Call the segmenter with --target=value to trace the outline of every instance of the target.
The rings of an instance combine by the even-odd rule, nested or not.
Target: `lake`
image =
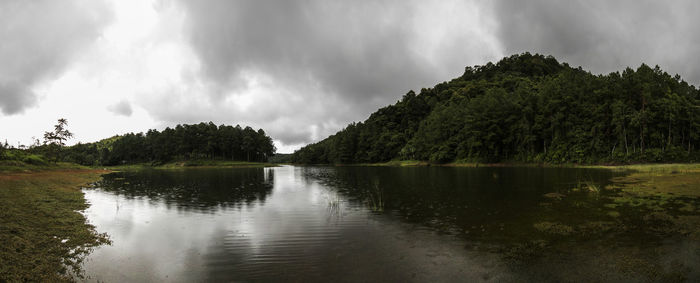
[[[630,281],[673,278],[677,268],[687,278],[696,278],[700,252],[697,243],[660,237],[621,227],[635,227],[635,217],[619,217],[620,212],[610,208],[605,188],[611,178],[624,173],[601,169],[517,167],[463,168],[441,167],[307,167],[283,166],[266,168],[193,169],[128,171],[109,174],[94,188],[83,189],[90,206],[84,213],[99,233],[107,233],[114,244],[97,248],[84,261],[86,281],[253,282],[260,281],[415,282],[528,281]],[[649,265],[663,277],[649,277]],[[634,212],[622,211],[623,216]]]

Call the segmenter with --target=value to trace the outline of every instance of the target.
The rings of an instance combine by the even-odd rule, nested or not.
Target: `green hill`
[[[393,160],[418,160],[444,163],[456,161],[481,162],[523,162],[578,163],[699,161],[700,155],[697,150],[700,145],[700,91],[680,78],[643,64],[635,70],[630,68],[605,75],[597,75],[559,62],[551,56],[525,53],[504,58],[497,63],[466,68],[462,76],[416,93],[409,91],[395,104],[379,109],[363,122],[353,123],[337,133],[319,142],[305,146],[293,154],[293,161],[299,163],[369,163]]]

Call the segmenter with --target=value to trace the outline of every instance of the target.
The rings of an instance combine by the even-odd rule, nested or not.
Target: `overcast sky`
[[[75,133],[74,142],[91,142],[118,134],[164,128],[178,124],[212,121],[217,124],[240,124],[264,129],[275,141],[279,152],[290,152],[302,145],[322,139],[354,121],[361,121],[378,108],[393,103],[411,89],[418,90],[461,75],[465,66],[481,65],[505,56],[526,51],[553,55],[558,59],[597,73],[606,73],[642,64],[657,65],[695,85],[700,84],[700,1],[458,1],[444,0],[316,1],[140,0],[0,0],[0,138],[29,145],[32,137],[40,137],[61,117],[68,119],[69,129]]]

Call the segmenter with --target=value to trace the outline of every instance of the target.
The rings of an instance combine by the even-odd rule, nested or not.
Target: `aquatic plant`
[[[329,218],[333,217],[340,218],[342,215],[342,200],[339,194],[334,192],[331,196],[331,193],[327,193],[324,197],[325,197],[327,204],[327,210]]]
[[[368,197],[367,202],[370,208],[374,212],[380,212],[384,211],[384,201],[383,190],[379,184],[379,180],[374,180],[373,184],[370,188],[372,189],[367,193]]]
[[[571,235],[575,230],[570,226],[559,223],[544,221],[546,222],[541,222],[533,224],[533,227],[537,230],[544,233],[555,235],[566,236]]]

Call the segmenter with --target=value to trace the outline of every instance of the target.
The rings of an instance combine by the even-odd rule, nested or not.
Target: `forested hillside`
[[[559,62],[553,57],[526,53],[505,58],[495,64],[489,63],[483,66],[467,67],[462,76],[416,93],[409,91],[398,103],[379,109],[363,122],[351,124],[337,133],[319,142],[302,148],[294,153],[293,160],[298,163],[357,163],[380,162],[398,159],[442,162],[464,161],[469,162],[547,162],[556,163],[647,162],[700,161],[700,91],[680,78],[643,64],[635,70],[630,68],[605,75],[597,75]]]
[[[204,159],[236,160],[241,161],[265,161],[274,154],[275,150],[272,140],[262,129],[256,131],[250,127],[230,126],[225,125],[217,126],[211,122],[188,125],[178,125],[174,128],[167,128],[162,131],[150,130],[146,133],[130,133],[93,143],[77,144],[63,150],[61,160],[86,165],[113,165],[145,162],[162,163],[175,160]],[[34,151],[41,151],[41,146]]]

